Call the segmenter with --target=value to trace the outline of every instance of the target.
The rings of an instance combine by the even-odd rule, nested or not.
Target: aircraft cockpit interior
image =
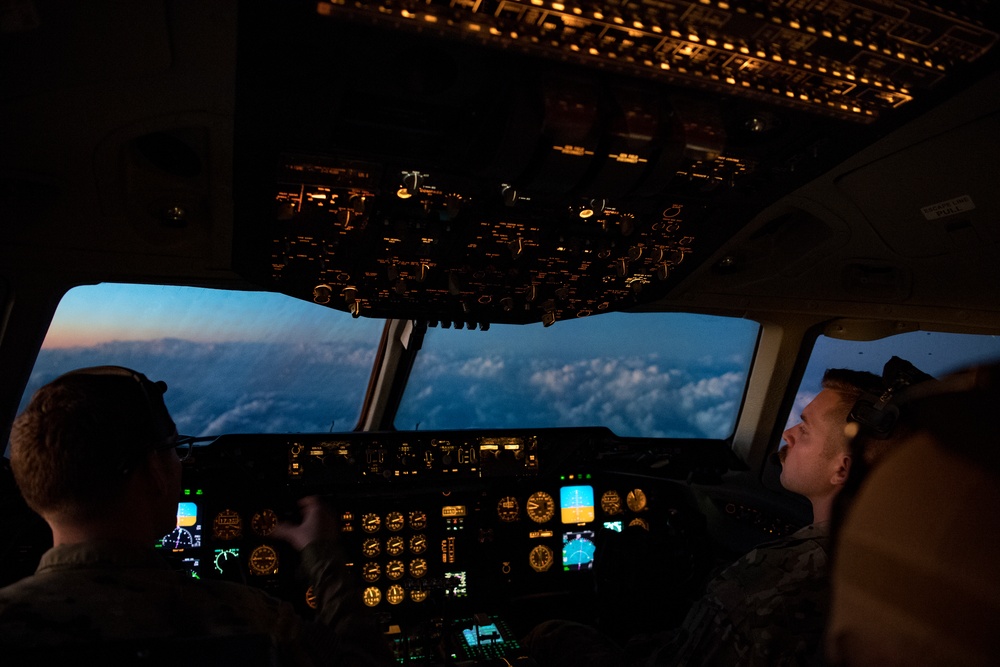
[[[228,2],[23,0],[0,4],[0,300],[0,406],[4,435],[37,388],[74,367],[126,365],[168,385],[164,399],[181,434],[193,437],[174,529],[155,546],[181,572],[258,587],[313,616],[317,599],[297,575],[298,553],[270,535],[277,522],[295,517],[298,498],[319,495],[335,512],[362,603],[374,611],[400,665],[510,665],[525,655],[520,639],[540,621],[559,617],[594,625],[618,641],[678,624],[711,575],[753,547],[811,523],[809,503],[782,488],[774,454],[829,367],[881,370],[896,355],[934,376],[1000,357],[1000,83],[997,15],[987,1],[622,0],[613,2],[445,0]],[[0,587],[30,575],[52,542],[45,524],[23,504],[4,458]]]

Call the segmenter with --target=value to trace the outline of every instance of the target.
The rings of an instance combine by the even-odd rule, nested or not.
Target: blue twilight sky
[[[22,407],[33,390],[70,368],[113,363],[132,367],[169,385],[166,401],[182,434],[344,431],[355,427],[384,323],[358,317],[278,294],[226,291],[186,287],[101,284],[74,288],[62,300],[33,372]],[[659,437],[726,437],[731,434],[742,399],[758,331],[757,323],[741,319],[679,314],[614,314],[557,323],[553,327],[496,325],[488,331],[429,329],[395,422],[399,430],[424,429],[606,425],[620,435]],[[818,390],[818,378],[829,365],[878,371],[893,353],[936,375],[980,358],[1000,357],[1000,338],[917,333],[864,344],[821,339],[806,375],[793,416]]]
[[[937,378],[975,363],[1000,359],[1000,336],[952,334],[948,333],[917,331],[873,341],[846,341],[821,336],[816,343],[789,418],[790,423],[794,423],[803,408],[819,393],[821,377],[827,368],[848,368],[872,372],[881,376],[885,363],[895,355],[910,362],[924,372]]]

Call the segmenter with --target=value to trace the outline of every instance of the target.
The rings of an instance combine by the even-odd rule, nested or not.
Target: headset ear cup
[[[881,398],[871,394],[865,394],[854,404],[847,421],[856,422],[870,434],[881,439],[886,438],[892,433],[899,416],[899,408],[891,402],[878,408]]]
[[[869,392],[863,393],[853,406],[848,417],[848,422],[855,422],[870,435],[880,439],[886,439],[891,435],[899,418],[899,404],[905,401],[906,391],[909,387],[935,378],[916,368],[912,363],[894,356],[883,367],[883,390],[881,395]]]

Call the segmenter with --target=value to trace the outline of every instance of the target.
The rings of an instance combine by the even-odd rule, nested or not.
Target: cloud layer
[[[166,381],[168,389],[164,399],[181,433],[192,435],[215,435],[229,432],[246,433],[322,432],[331,430],[352,430],[356,425],[374,357],[374,348],[359,344],[197,343],[173,338],[147,342],[112,342],[89,347],[41,350],[20,409],[34,390],[62,373],[75,368],[106,364],[127,366],[143,373],[152,379]]]
[[[424,347],[413,371],[395,425],[401,430],[426,429],[605,426],[624,436],[703,438],[724,438],[731,434],[746,382],[746,362],[738,358],[703,358],[682,364],[656,354],[573,358],[546,358],[520,354],[462,354],[446,347]],[[71,368],[104,364],[127,365],[169,385],[166,401],[182,434],[320,432],[355,428],[374,357],[374,348],[361,344],[196,343],[173,338],[147,342],[116,342],[87,347],[41,351],[26,394]]]
[[[604,425],[622,436],[720,438],[730,436],[744,390],[746,378],[745,361],[704,359],[686,367],[678,367],[655,355],[580,359],[568,361],[525,357],[517,355],[461,358],[444,350],[430,351],[425,348],[411,375],[411,384],[417,384],[404,397],[396,423],[399,429],[413,428],[419,422],[421,428],[530,427]]]

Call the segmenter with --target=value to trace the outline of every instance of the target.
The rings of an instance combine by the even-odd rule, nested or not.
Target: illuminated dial
[[[517,521],[519,514],[519,504],[516,498],[512,496],[506,496],[499,500],[497,508],[497,513],[500,520],[504,522],[512,522]]]
[[[427,536],[421,533],[411,536],[409,542],[409,547],[412,553],[417,554],[423,553],[427,548]]]
[[[277,524],[277,514],[269,508],[254,514],[251,521],[251,526],[254,533],[263,537],[269,535],[274,529]]]
[[[307,588],[305,595],[305,601],[308,607],[314,610],[318,609],[318,601],[312,586]]]
[[[609,515],[616,515],[622,513],[623,510],[622,499],[617,490],[608,490],[601,496],[601,507],[604,512]]]
[[[386,565],[386,576],[392,580],[397,580],[402,578],[405,572],[405,567],[403,562],[399,560],[391,560]]]
[[[369,558],[373,558],[379,555],[381,550],[379,540],[376,538],[366,538],[362,544],[362,553]]]
[[[367,561],[362,566],[361,570],[363,579],[369,582],[373,582],[377,581],[381,574],[381,568],[378,562],[371,561]]]
[[[239,557],[239,549],[220,549],[215,552],[214,561],[215,569],[221,574],[225,574],[227,569],[238,565]]]
[[[638,527],[644,530],[649,531],[650,527],[648,522],[642,518],[633,518],[629,523],[629,527]]]
[[[421,602],[427,599],[428,595],[428,591],[421,589],[414,589],[409,592],[412,602]]]
[[[626,499],[626,503],[630,510],[637,512],[644,510],[647,504],[647,499],[645,493],[640,489],[636,488],[628,492]]]
[[[386,552],[391,555],[398,555],[402,553],[404,549],[404,538],[401,536],[392,536],[386,540]]]
[[[386,528],[390,531],[398,531],[403,529],[404,525],[404,517],[402,513],[397,511],[387,513],[386,518]]]
[[[427,524],[427,513],[421,510],[417,510],[409,512],[409,520],[410,528],[414,530],[423,530]]]
[[[193,537],[189,531],[178,526],[169,534],[162,538],[161,543],[162,547],[171,549],[177,551],[185,549],[193,546]]]
[[[361,525],[363,530],[368,533],[375,533],[381,528],[381,519],[376,513],[367,513],[361,516]]]
[[[386,599],[388,603],[393,605],[400,604],[405,598],[405,592],[402,586],[395,584],[386,589]]]
[[[413,578],[422,578],[427,572],[428,567],[426,559],[421,558],[416,558],[410,562],[409,570],[410,574]]]
[[[551,495],[543,491],[539,491],[531,495],[528,499],[526,505],[526,511],[530,519],[538,523],[544,523],[550,520],[554,516],[555,508],[555,504]]]
[[[554,553],[548,546],[539,544],[532,549],[529,555],[529,563],[533,570],[540,572],[546,571],[552,566]]]
[[[372,586],[366,588],[363,592],[363,601],[366,606],[373,607],[377,606],[381,600],[381,591],[376,587]]]
[[[257,575],[265,575],[276,574],[278,570],[278,554],[273,548],[267,545],[260,545],[251,552],[249,563],[251,573]]]
[[[213,535],[215,539],[222,540],[229,540],[236,539],[242,536],[242,521],[240,515],[233,510],[225,509],[218,513],[213,522]]]

